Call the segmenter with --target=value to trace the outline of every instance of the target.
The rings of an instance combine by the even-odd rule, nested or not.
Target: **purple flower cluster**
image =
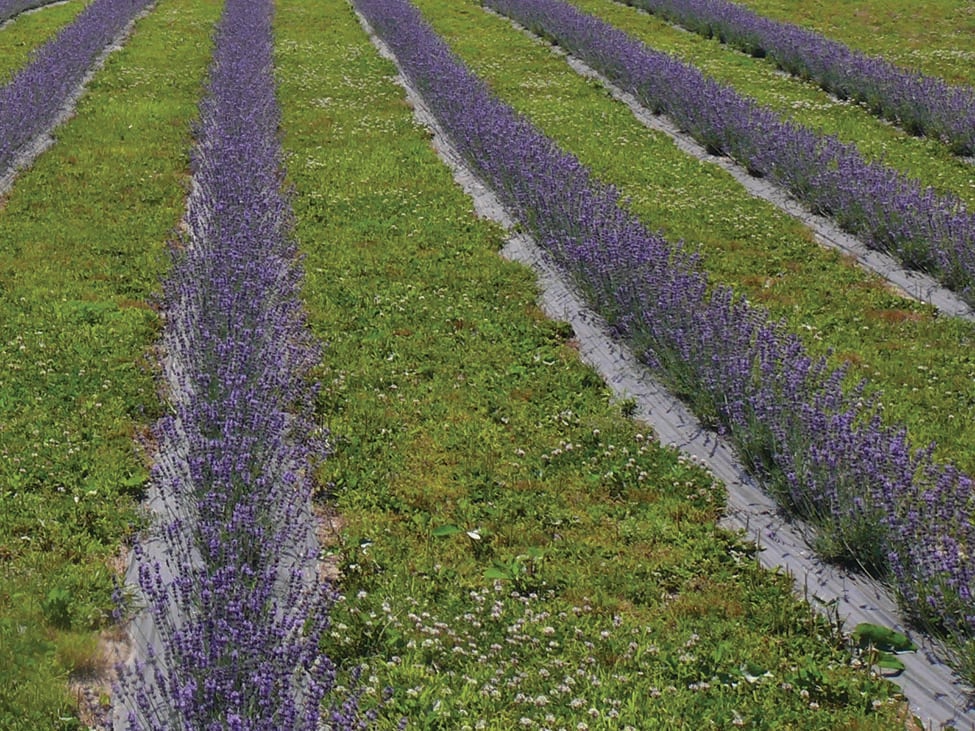
[[[56,0],[0,0],[0,23],[13,17],[27,10],[41,7],[58,1]]]
[[[636,97],[654,113],[664,113],[713,153],[730,156],[756,175],[769,177],[817,212],[830,216],[843,228],[864,239],[867,244],[898,257],[906,267],[930,273],[975,306],[975,218],[955,196],[941,195],[883,164],[867,162],[855,147],[788,121],[665,53],[655,52],[622,31],[559,0],[481,0],[485,5],[514,19],[532,31],[556,41]]]
[[[626,3],[660,16],[698,34],[717,39],[756,57],[768,57],[781,69],[791,74],[814,81],[827,91],[843,99],[854,99],[864,104],[874,113],[887,119],[912,134],[926,136],[946,142],[957,155],[975,155],[975,88],[951,85],[942,80],[896,66],[881,57],[866,55],[812,31],[761,16],[740,5],[724,0],[622,0]]]
[[[54,38],[34,52],[29,63],[0,90],[0,175],[8,172],[23,148],[53,123],[98,56],[139,12],[149,6],[152,0],[94,0],[77,17]]]
[[[975,587],[975,575],[954,573],[958,564],[931,558],[949,555],[949,542],[958,557],[975,548],[975,534],[966,508],[971,498],[969,480],[951,468],[933,463],[930,450],[913,450],[903,430],[886,427],[861,385],[849,384],[843,369],[831,370],[824,361],[810,357],[797,337],[724,287],[710,284],[695,255],[648,231],[622,208],[617,190],[593,180],[587,169],[502,103],[458,61],[407,0],[356,0],[356,6],[396,55],[405,74],[422,95],[456,148],[523,226],[574,281],[635,351],[704,417],[732,437],[747,462],[784,504],[814,521],[834,545],[847,546],[848,556],[880,574],[893,568],[891,577],[906,600],[924,591],[936,618],[961,603],[973,615],[969,591]],[[929,497],[944,508],[929,532],[925,499]],[[966,620],[955,627],[962,637],[975,637],[975,622]]]
[[[285,194],[273,74],[270,0],[228,0],[218,30],[207,95],[203,101],[194,160],[194,187],[188,203],[186,236],[173,246],[174,268],[165,285],[165,327],[162,340],[164,381],[171,412],[156,424],[157,454],[151,477],[154,526],[135,550],[139,592],[146,608],[133,619],[133,636],[140,651],[133,666],[123,669],[116,697],[119,723],[130,729],[317,729],[327,721],[333,729],[363,728],[371,716],[358,712],[358,694],[350,694],[323,715],[322,703],[335,684],[335,667],[318,649],[336,594],[318,574],[318,544],[310,504],[314,461],[326,454],[326,435],[314,425],[314,388],[308,377],[321,352],[308,330],[299,297],[301,270],[292,231],[292,213]]]

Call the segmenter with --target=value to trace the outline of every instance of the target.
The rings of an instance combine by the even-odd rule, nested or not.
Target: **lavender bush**
[[[136,642],[144,647],[134,666],[123,669],[116,694],[117,716],[128,729],[304,729],[364,727],[373,715],[359,712],[357,694],[348,695],[323,714],[322,703],[335,685],[335,666],[318,650],[336,593],[318,574],[317,545],[310,505],[313,462],[326,452],[326,435],[315,429],[309,372],[320,352],[308,331],[299,298],[301,271],[291,231],[292,214],[283,189],[282,160],[277,138],[279,113],[274,94],[270,0],[229,0],[218,29],[207,97],[203,100],[194,160],[194,189],[188,202],[187,234],[173,246],[174,268],[165,286],[164,383],[172,412],[155,425],[158,453],[150,480],[157,497],[156,524],[134,552],[144,612],[135,616]]]
[[[623,32],[559,0],[481,0],[487,6],[514,19],[526,27],[560,44],[635,96],[654,113],[665,113],[714,154],[729,155],[758,176],[767,176],[818,212],[832,217],[841,227],[863,239],[867,244],[897,257],[908,268],[929,272],[975,307],[975,218],[955,196],[939,194],[883,164],[867,162],[854,146],[788,121],[665,53],[655,52]]]
[[[899,67],[880,57],[863,54],[813,31],[764,17],[740,5],[724,0],[621,0],[626,3],[660,16],[698,34],[717,39],[754,56],[770,58],[781,70],[814,81],[827,91],[843,99],[855,99],[874,112],[915,135],[926,136],[946,142],[957,155],[975,155],[975,88],[951,85],[942,80]]]
[[[13,17],[27,10],[41,7],[59,1],[57,0],[0,0],[0,23]]]
[[[135,16],[150,5],[153,0],[94,0],[77,17],[54,38],[34,52],[29,63],[0,90],[0,176],[9,171],[19,153],[39,134],[52,125],[69,98],[73,95],[98,56],[120,33]]]
[[[970,481],[952,468],[934,463],[929,450],[913,450],[903,430],[885,426],[862,386],[848,383],[845,373],[809,356],[797,337],[724,287],[710,284],[695,255],[651,233],[621,207],[617,190],[593,180],[586,168],[499,101],[453,55],[406,0],[356,0],[356,6],[395,53],[405,74],[425,99],[454,145],[513,215],[572,278],[624,339],[703,416],[731,436],[746,460],[782,502],[816,523],[830,545],[844,548],[847,557],[880,574],[887,571],[905,602],[924,593],[929,615],[955,632],[959,645],[975,635],[971,598],[972,575],[954,573],[956,565],[929,561],[930,556],[944,554],[949,543],[965,556],[975,544],[969,513]],[[934,493],[946,510],[929,526],[923,501]],[[958,607],[965,607],[964,619],[952,621]]]

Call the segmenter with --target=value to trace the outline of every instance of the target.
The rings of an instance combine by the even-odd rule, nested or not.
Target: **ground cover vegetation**
[[[100,53],[108,46],[137,14],[148,6],[150,0],[94,0],[52,40],[32,53],[28,65],[16,73],[0,90],[0,128],[5,132],[0,139],[0,170],[5,170],[13,164],[15,157],[28,142],[50,125]]]
[[[376,12],[382,31],[464,155],[551,254],[566,268],[616,328],[705,418],[713,419],[734,438],[742,453],[784,504],[815,521],[834,545],[867,568],[890,577],[906,609],[921,620],[947,630],[957,644],[959,665],[968,663],[970,635],[966,609],[970,581],[969,568],[957,559],[971,542],[967,506],[971,480],[951,466],[931,463],[929,451],[912,449],[902,429],[888,425],[860,388],[844,388],[845,368],[835,370],[808,356],[799,339],[721,286],[712,291],[695,255],[652,234],[618,208],[617,192],[592,180],[587,170],[490,95],[407,10]],[[923,493],[938,505],[926,527],[918,518],[917,507]]]
[[[975,89],[948,84],[942,79],[895,66],[882,57],[859,53],[836,41],[797,26],[772,20],[752,12],[741,5],[723,0],[700,0],[690,3],[677,3],[670,0],[627,0],[630,4],[645,9],[687,29],[729,44],[751,55],[768,58],[780,69],[796,76],[811,80],[843,99],[853,99],[862,103],[875,113],[902,127],[912,134],[928,136],[947,143],[956,154],[967,155],[975,154]]]
[[[115,704],[128,729],[248,729],[272,731],[362,728],[355,695],[337,699],[323,714],[323,700],[335,686],[335,667],[318,648],[328,625],[335,590],[319,575],[315,522],[310,507],[313,463],[325,458],[325,434],[312,423],[313,390],[307,373],[320,356],[320,347],[309,334],[298,294],[301,278],[291,228],[293,214],[284,192],[278,135],[279,115],[272,72],[271,1],[228,0],[215,35],[215,47],[193,155],[194,185],[187,206],[187,234],[174,244],[174,265],[164,287],[163,371],[168,413],[155,424],[156,449],[150,480],[163,502],[145,539],[135,544],[140,594],[132,610],[148,614],[147,647],[123,674]]]
[[[48,41],[83,9],[83,4],[79,2],[67,2],[33,13],[23,14],[0,29],[4,52],[0,58],[0,84],[6,84],[12,75],[26,64],[29,56],[34,50]]]
[[[881,55],[902,66],[941,77],[952,83],[975,85],[975,53],[971,46],[971,36],[975,29],[975,14],[966,0],[934,0],[921,6],[906,0],[866,0],[853,7],[834,0],[811,0],[798,7],[787,0],[742,0],[741,4],[763,15],[811,29],[866,53]]]
[[[307,255],[305,293],[311,327],[327,344],[321,368],[320,413],[331,429],[334,453],[320,468],[323,497],[334,499],[340,525],[332,551],[341,564],[344,599],[332,611],[333,629],[325,648],[336,662],[368,665],[361,677],[370,689],[395,688],[378,726],[395,727],[402,715],[419,728],[648,728],[734,727],[775,728],[895,728],[904,724],[882,693],[832,651],[828,626],[790,599],[786,578],[758,570],[747,546],[714,526],[722,505],[721,486],[623,417],[592,371],[579,365],[569,331],[539,315],[531,274],[496,257],[502,234],[476,218],[413,120],[388,62],[380,60],[343,2],[282,1],[276,14],[278,75],[299,239]]]
[[[163,0],[151,15],[139,21],[125,47],[109,57],[80,100],[74,118],[57,130],[58,143],[19,176],[0,209],[0,503],[0,661],[5,679],[0,685],[0,727],[14,731],[78,727],[76,702],[65,681],[102,670],[97,632],[109,628],[120,544],[138,520],[133,505],[139,500],[148,471],[134,444],[160,410],[147,351],[157,336],[158,319],[151,306],[166,266],[164,244],[183,213],[190,133],[209,54],[209,32],[219,10],[218,3]]]
[[[975,296],[975,259],[971,254],[975,240],[975,215],[967,213],[959,198],[939,195],[882,163],[866,161],[856,147],[782,119],[775,112],[744,97],[731,88],[705,76],[698,69],[652,49],[618,29],[564,2],[520,2],[516,0],[488,0],[485,4],[559,44],[635,96],[649,111],[665,114],[713,154],[728,155],[756,176],[769,178],[814,210],[830,217],[871,246],[891,254],[910,268],[927,272],[971,302]]]

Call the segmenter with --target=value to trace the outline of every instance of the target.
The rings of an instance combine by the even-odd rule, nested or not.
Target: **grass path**
[[[340,523],[333,550],[342,568],[347,599],[335,614],[331,655],[350,664],[367,661],[366,688],[395,688],[382,729],[406,715],[416,727],[433,729],[551,727],[623,728],[656,719],[660,728],[728,727],[740,716],[755,728],[896,728],[898,709],[882,700],[885,690],[849,667],[829,626],[792,598],[786,578],[761,571],[737,539],[716,528],[723,492],[702,471],[655,444],[612,403],[598,378],[578,362],[568,330],[538,313],[531,274],[496,255],[502,239],[498,228],[478,220],[415,124],[399,90],[342,0],[312,4],[283,0],[277,14],[277,63],[299,238],[307,257],[305,294],[313,328],[328,347],[322,369],[321,418],[334,432],[336,455],[321,468],[322,491],[336,499]]]
[[[167,265],[164,244],[183,212],[190,127],[209,51],[208,35],[218,4],[164,0],[139,23],[124,50],[111,55],[78,104],[76,116],[57,131],[58,143],[20,177],[0,210],[0,473],[2,511],[0,519],[0,660],[9,680],[0,686],[0,727],[7,729],[71,728],[72,704],[63,686],[69,672],[92,670],[96,629],[105,625],[111,607],[112,569],[122,540],[131,529],[146,470],[132,442],[158,409],[147,351],[157,336],[158,319],[149,305]]]

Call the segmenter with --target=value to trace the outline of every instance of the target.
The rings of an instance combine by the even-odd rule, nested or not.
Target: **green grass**
[[[910,0],[866,0],[850,3],[839,0],[805,0],[801,3],[784,0],[738,0],[744,5],[769,17],[807,27],[865,52],[880,55],[909,68],[916,68],[927,74],[939,75],[951,82],[975,85],[975,49],[971,43],[975,32],[975,10],[969,0],[931,0],[921,3]]]
[[[726,172],[681,153],[665,135],[647,130],[597,84],[581,78],[543,44],[512,28],[508,20],[488,14],[471,2],[447,4],[431,0],[416,3],[466,62],[492,86],[493,90],[591,168],[600,179],[617,185],[633,211],[653,230],[661,230],[671,241],[683,240],[702,253],[704,265],[715,281],[725,283],[788,322],[814,353],[832,352],[834,362],[850,362],[854,377],[866,377],[883,392],[883,406],[890,423],[906,423],[918,446],[937,440],[941,455],[972,471],[975,461],[967,426],[975,414],[975,359],[971,356],[975,326],[936,315],[932,309],[897,295],[879,277],[867,274],[836,253],[816,246],[805,228],[767,203],[751,198]]]
[[[0,729],[72,728],[75,712],[64,683],[91,633],[106,625],[111,607],[112,580],[121,542],[132,528],[147,469],[134,444],[159,410],[148,349],[157,337],[159,319],[150,304],[166,268],[165,243],[181,216],[186,190],[190,129],[210,49],[208,35],[218,4],[163,0],[137,27],[125,49],[111,55],[78,104],[76,117],[57,131],[58,142],[19,177],[0,210],[0,596],[0,663],[6,676],[0,687]]]
[[[77,15],[86,6],[81,1],[74,0],[63,4],[45,8],[36,12],[22,14],[17,16],[7,25],[0,29],[0,45],[4,51],[0,55],[0,85],[7,83],[14,73],[25,65],[31,52],[53,37]]]
[[[624,30],[654,50],[669,53],[685,63],[695,66],[705,74],[772,109],[784,117],[822,133],[834,135],[845,142],[855,144],[866,159],[880,161],[942,192],[955,195],[975,211],[975,178],[972,165],[952,154],[947,146],[931,139],[914,137],[872,115],[866,108],[852,103],[838,101],[810,82],[803,82],[778,72],[770,60],[753,58],[717,41],[679,30],[655,16],[606,0],[570,0],[580,9]]]
[[[854,668],[834,627],[793,598],[788,577],[758,569],[749,546],[716,527],[724,492],[702,470],[658,444],[613,401],[595,373],[579,364],[568,327],[547,321],[536,308],[533,275],[496,255],[503,238],[497,227],[479,220],[413,120],[389,64],[377,57],[343,0],[281,0],[276,20],[278,71],[286,151],[306,272],[305,297],[315,335],[329,344],[321,367],[320,419],[332,429],[335,453],[321,468],[322,495],[339,518],[329,551],[342,568],[345,600],[336,610],[328,652],[346,666],[367,663],[362,682],[370,694],[388,685],[395,690],[379,728],[393,728],[401,715],[422,729],[586,727],[593,729],[729,727],[819,729],[903,727],[889,687]]]

